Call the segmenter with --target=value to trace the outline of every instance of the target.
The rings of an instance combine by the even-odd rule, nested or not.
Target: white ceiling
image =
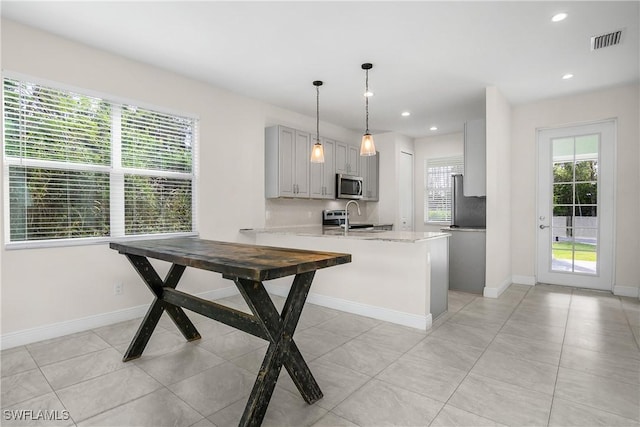
[[[360,64],[370,61],[374,66],[370,73],[370,127],[373,132],[394,131],[415,137],[433,134],[428,127],[438,125],[438,133],[460,132],[464,121],[484,115],[484,87],[496,85],[513,105],[639,81],[639,1],[564,2],[546,1],[530,2],[418,2],[272,2],[154,1],[132,2],[1,1],[3,17],[185,75],[257,99],[311,116],[315,116],[315,90],[312,80],[324,80],[320,95],[321,120],[360,131],[364,130],[364,73]],[[590,52],[590,36],[625,28],[621,45]],[[564,22],[554,23],[549,18],[560,10],[570,14]],[[565,72],[576,75],[572,80],[561,80]],[[405,110],[412,112],[410,117],[399,116]]]

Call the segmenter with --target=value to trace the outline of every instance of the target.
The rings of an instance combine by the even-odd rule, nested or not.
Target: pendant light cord
[[[317,124],[316,128],[317,130],[316,141],[319,142],[319,86],[316,86],[317,98],[317,111],[316,120],[317,118],[316,124]]]
[[[369,129],[368,125],[369,119],[369,106],[368,108],[369,103],[369,99],[368,78],[368,69],[366,69],[366,78],[365,91],[366,121],[366,132],[364,133],[369,133]]]

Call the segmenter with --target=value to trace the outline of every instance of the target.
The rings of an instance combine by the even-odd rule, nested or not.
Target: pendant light
[[[312,148],[311,159],[310,161],[313,163],[324,163],[324,154],[323,147],[320,141],[319,132],[319,87],[324,83],[321,81],[314,81],[313,84],[316,88],[316,99],[317,103],[316,120],[316,137],[315,142]]]
[[[362,139],[360,151],[360,156],[372,156],[376,155],[376,151],[374,143],[373,137],[370,133],[369,128],[369,110],[368,106],[369,102],[369,98],[372,94],[369,92],[368,81],[368,72],[374,66],[370,63],[364,63],[361,67],[365,71],[366,75],[365,88],[365,99],[366,121],[366,129]]]

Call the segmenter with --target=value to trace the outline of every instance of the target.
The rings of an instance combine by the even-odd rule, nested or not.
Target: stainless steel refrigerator
[[[465,197],[463,191],[463,175],[454,175],[452,193],[452,225],[442,230],[452,234],[449,240],[449,289],[482,294],[485,284],[486,260],[486,197]]]

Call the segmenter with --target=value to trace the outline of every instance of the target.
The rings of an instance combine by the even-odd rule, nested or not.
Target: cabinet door
[[[335,148],[335,141],[323,139],[325,161],[323,165],[323,198],[330,199],[334,199],[335,197]]]
[[[324,163],[309,163],[310,173],[310,197],[318,199],[333,199],[334,189],[329,185],[335,185],[334,168],[335,158],[334,154],[335,150],[335,142],[328,139],[322,138],[321,142],[323,146],[324,154]],[[312,151],[315,141],[311,138],[310,146]]]
[[[310,154],[310,133],[299,131],[295,131],[295,143],[294,166],[294,197],[309,198],[309,176]]]
[[[359,174],[363,179],[363,200],[369,200],[369,187],[370,183],[369,172],[369,167],[370,161],[369,163],[370,156],[361,156],[359,160],[360,160],[359,170]]]
[[[464,179],[463,192],[465,196],[486,196],[486,123],[484,119],[468,121],[465,125],[464,152]]]
[[[348,145],[347,156],[347,167],[348,171],[347,173],[351,175],[355,175],[359,176],[359,160],[360,156],[359,147]]]
[[[335,142],[335,173],[348,174],[348,147],[345,143],[339,142]]]
[[[368,159],[368,192],[367,196],[370,201],[379,201],[379,158],[380,154],[378,153],[374,156],[370,156]]]
[[[280,197],[295,197],[295,172],[294,168],[295,156],[295,149],[296,131],[292,129],[284,127],[279,127],[278,132],[278,191]]]

